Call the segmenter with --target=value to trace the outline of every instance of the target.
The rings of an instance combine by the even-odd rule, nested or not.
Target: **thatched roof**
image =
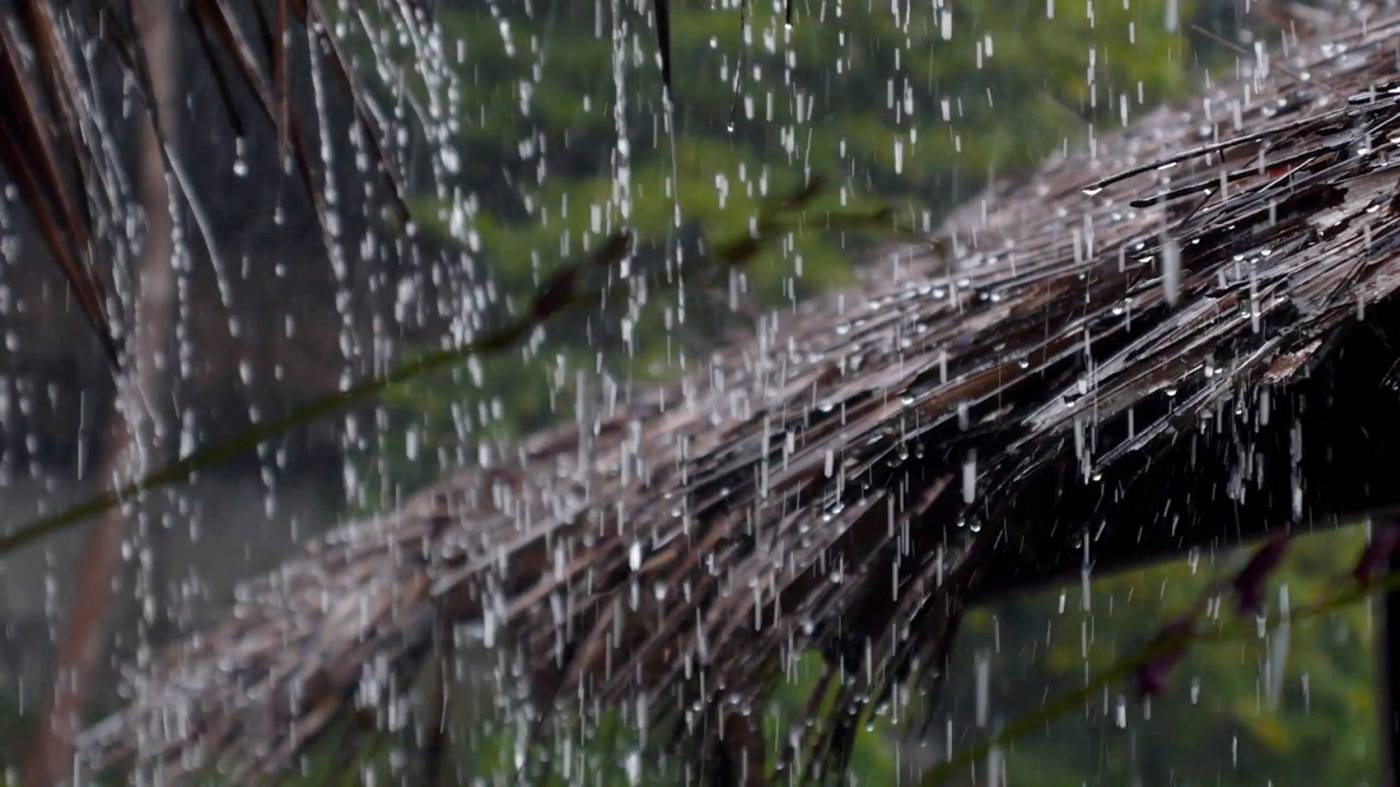
[[[132,685],[129,708],[91,731],[85,750],[94,761],[132,761],[170,776],[215,761],[246,772],[281,770],[354,699],[366,679],[407,681],[429,656],[445,621],[478,620],[488,639],[520,649],[536,720],[546,731],[579,709],[647,702],[653,727],[674,729],[678,745],[733,775],[764,755],[750,716],[792,659],[809,649],[823,652],[840,693],[785,754],[802,770],[839,763],[865,713],[902,680],[935,686],[961,611],[980,598],[1089,569],[1104,570],[1198,544],[1219,544],[1400,502],[1385,473],[1400,452],[1391,373],[1400,353],[1400,212],[1394,162],[1400,140],[1400,75],[1394,63],[1400,17],[1388,17],[1294,46],[1184,110],[1163,110],[1096,144],[1096,155],[1055,162],[1026,183],[973,202],[924,245],[899,247],[870,262],[871,275],[859,288],[764,322],[762,334],[719,355],[700,376],[626,401],[595,401],[576,425],[527,441],[516,458],[446,479],[393,513],[339,529],[276,572],[245,586],[228,621],[181,644]]]

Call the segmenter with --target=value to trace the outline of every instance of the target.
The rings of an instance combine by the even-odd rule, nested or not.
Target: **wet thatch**
[[[1260,533],[1317,525],[1400,502],[1388,473],[1400,452],[1393,373],[1400,354],[1400,201],[1396,178],[1400,136],[1399,16],[1363,23],[1273,55],[1185,110],[1162,110],[1125,132],[1098,140],[1095,155],[1057,162],[1023,185],[976,200],[925,245],[900,247],[871,262],[868,283],[795,316],[773,315],[753,340],[733,347],[684,384],[619,401],[603,397],[572,426],[525,443],[517,457],[443,481],[394,513],[340,529],[278,571],[245,587],[228,622],[187,641],[132,686],[131,707],[92,730],[85,749],[95,761],[131,761],[169,776],[215,761],[245,772],[281,770],[344,709],[376,702],[362,688],[406,683],[431,655],[445,622],[477,621],[487,637],[520,649],[533,717],[543,732],[600,706],[647,704],[651,721],[723,778],[757,778],[764,747],[749,714],[797,656],[811,648],[824,654],[839,697],[784,754],[806,775],[840,763],[864,714],[903,680],[934,687],[962,610],[979,599],[1087,570],[1103,571],[1198,544],[1228,545]]]

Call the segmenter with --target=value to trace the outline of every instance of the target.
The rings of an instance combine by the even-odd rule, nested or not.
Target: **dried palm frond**
[[[141,110],[125,123],[152,125],[177,183],[188,185],[175,169],[179,157],[165,140],[164,127],[168,122],[154,107],[143,32],[128,1],[108,0],[85,4],[54,4],[40,0],[19,0],[0,14],[0,163],[8,174],[87,319],[94,326],[112,363],[120,362],[120,341],[111,323],[104,279],[111,274],[96,265],[104,256],[102,232],[94,233],[94,213],[101,211],[103,167],[110,163],[111,130],[100,126],[99,114],[94,64],[115,64],[130,78]],[[346,91],[368,147],[403,216],[407,214],[399,184],[402,168],[381,142],[383,135],[372,99],[352,75],[319,0],[260,0],[246,4],[221,0],[191,0],[186,21],[202,45],[204,64],[215,78],[235,132],[244,130],[233,85],[236,80],[271,124],[279,140],[278,164],[289,170],[294,163],[324,226],[325,201],[301,126],[289,98],[292,89],[287,48],[296,24],[317,41],[334,78]],[[413,6],[411,0],[397,0],[389,6]],[[411,7],[399,13],[412,19]]]
[[[60,162],[70,160],[79,165],[89,159],[77,147],[81,138],[75,101],[83,94],[71,87],[77,79],[49,5],[38,0],[25,0],[15,5],[19,24],[11,28],[8,19],[0,20],[0,159],[19,191],[56,263],[69,284],[82,311],[102,339],[110,360],[117,362],[117,344],[108,322],[103,286],[87,265],[92,243],[85,200],[74,196]],[[30,68],[16,38],[16,28],[23,33],[52,98],[53,117],[39,95],[41,89],[29,78]]]
[[[85,744],[91,763],[133,762],[171,777],[214,762],[243,775],[281,770],[369,687],[413,675],[448,622],[476,620],[489,639],[513,644],[527,661],[532,703],[542,721],[640,701],[713,771],[759,779],[764,751],[752,712],[795,658],[812,649],[827,657],[809,720],[785,749],[786,767],[811,778],[840,765],[862,720],[903,681],[938,682],[962,609],[980,598],[1091,568],[1102,570],[1202,543],[1216,544],[1398,501],[1384,475],[1400,448],[1391,375],[1400,353],[1400,201],[1400,79],[1393,54],[1400,18],[1386,16],[1299,46],[1266,76],[1259,62],[1195,111],[1161,110],[1125,132],[1098,141],[1095,155],[1058,161],[1021,186],[990,195],[953,218],[927,245],[887,249],[866,284],[789,317],[767,318],[757,336],[714,357],[703,375],[623,401],[594,402],[574,426],[529,440],[512,459],[465,472],[425,491],[399,511],[337,530],[281,569],[242,588],[230,620],[181,644],[131,686],[130,707],[91,730]]]

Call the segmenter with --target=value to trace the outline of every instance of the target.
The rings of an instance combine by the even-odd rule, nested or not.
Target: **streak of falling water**
[[[1284,583],[1278,587],[1279,623],[1269,636],[1266,663],[1266,694],[1268,710],[1274,711],[1278,709],[1282,695],[1291,639],[1291,607],[1288,584]]]
[[[979,728],[987,726],[989,720],[990,692],[990,655],[984,651],[979,651],[976,656],[974,665],[975,677],[975,722]]]
[[[632,205],[631,143],[629,139],[627,121],[626,78],[628,25],[623,13],[622,0],[612,0],[612,71],[615,91],[614,116],[616,143],[613,162],[612,202],[618,213],[621,224],[625,226],[630,222]]]
[[[975,450],[968,452],[962,466],[962,496],[964,504],[971,504],[976,499],[977,483],[977,459]]]
[[[1181,272],[1180,245],[1175,238],[1168,237],[1163,241],[1162,252],[1162,285],[1164,297],[1169,305],[1175,305],[1180,298]]]
[[[323,201],[323,239],[335,285],[334,304],[340,317],[339,346],[341,366],[338,388],[345,391],[352,385],[356,370],[355,361],[357,354],[353,302],[348,263],[341,240],[340,191],[336,176],[336,152],[319,43],[324,30],[319,22],[313,22],[306,27],[305,45],[309,60],[319,143],[317,148],[323,169],[322,187]],[[363,489],[359,476],[354,467],[347,463],[343,471],[345,500],[352,502],[362,499]],[[344,419],[342,447],[349,454],[358,448],[358,417],[349,413]]]

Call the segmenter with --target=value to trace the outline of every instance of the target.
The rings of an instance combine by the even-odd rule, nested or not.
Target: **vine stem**
[[[942,784],[956,772],[984,756],[994,748],[1010,743],[1073,710],[1107,687],[1133,676],[1139,669],[1155,659],[1198,642],[1220,642],[1258,637],[1281,626],[1323,616],[1363,601],[1374,595],[1400,590],[1400,571],[1365,584],[1347,578],[1351,586],[1290,614],[1287,620],[1276,618],[1265,623],[1262,628],[1254,621],[1243,621],[1206,630],[1194,625],[1175,636],[1158,637],[1126,658],[1120,660],[1076,690],[1064,694],[1037,710],[1023,715],[997,732],[984,738],[926,772],[919,783],[924,787],[933,787]],[[1206,596],[1218,591],[1221,583],[1213,583]]]

